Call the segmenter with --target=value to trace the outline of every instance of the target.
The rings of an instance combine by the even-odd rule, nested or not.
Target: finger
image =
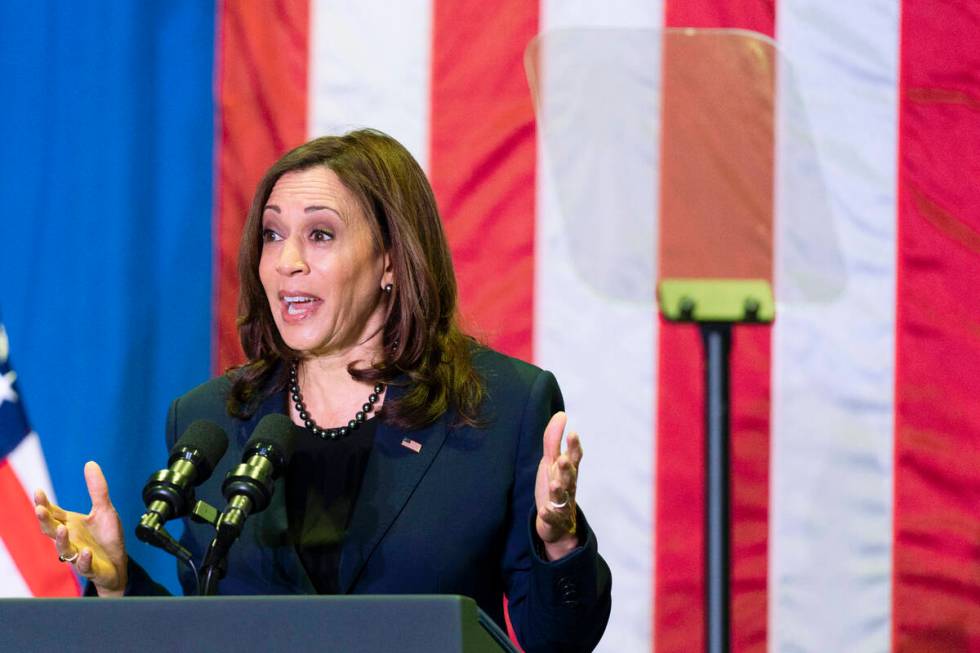
[[[93,461],[89,461],[84,468],[84,474],[93,509],[106,509],[112,507],[109,495],[107,482],[99,465]]]
[[[559,480],[553,480],[549,485],[549,499],[550,503],[549,508],[554,511],[565,511],[574,501],[574,483],[571,488]]]
[[[539,509],[538,514],[541,520],[555,531],[555,536],[559,536],[563,533],[575,533],[575,512],[573,498],[566,493],[560,484],[554,483],[549,486],[552,504],[545,509]]]
[[[585,453],[581,444],[581,438],[577,432],[571,431],[566,439],[567,446],[565,455],[567,455],[576,469],[578,469],[582,458]]]
[[[86,577],[103,584],[111,582],[117,577],[117,573],[113,568],[112,563],[103,557],[96,558],[91,550],[88,550],[87,557]]]
[[[65,525],[61,524],[56,528],[55,535],[55,543],[58,554],[63,557],[71,557],[74,553],[69,537],[68,529]]]
[[[75,562],[76,570],[82,575],[88,578],[94,576],[93,569],[93,555],[92,550],[86,547],[81,550],[78,558]]]
[[[566,498],[565,489],[559,480],[555,479],[549,483],[549,498],[552,504],[560,504],[564,502]]]
[[[572,494],[575,492],[577,480],[577,470],[567,454],[563,454],[556,462],[557,472],[555,478],[565,490]]]
[[[40,506],[35,506],[35,514],[38,519],[42,532],[47,536],[51,538],[55,538],[57,527],[62,524],[51,517],[51,515],[47,508]]]
[[[34,500],[36,506],[44,507],[51,516],[53,518],[61,522],[67,521],[67,512],[55,504],[51,503],[46,494],[43,490],[39,489],[35,491]]]
[[[562,435],[567,421],[567,414],[563,411],[559,411],[553,415],[544,431],[543,450],[544,455],[547,460],[552,461],[560,455]]]
[[[577,475],[577,469],[570,456],[569,452],[565,452],[555,459],[548,468],[548,479],[564,479],[568,477],[570,473]]]

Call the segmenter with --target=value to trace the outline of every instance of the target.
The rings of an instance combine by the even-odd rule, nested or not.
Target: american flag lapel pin
[[[401,441],[401,445],[406,448],[409,449],[415,453],[420,453],[422,448],[422,444],[418,442],[407,437],[404,437]]]

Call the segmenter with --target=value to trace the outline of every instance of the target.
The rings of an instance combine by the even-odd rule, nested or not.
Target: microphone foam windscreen
[[[253,433],[245,445],[246,456],[261,445],[272,445],[281,456],[281,464],[288,464],[294,453],[297,428],[286,415],[276,413],[265,416],[260,420]]]
[[[200,453],[207,465],[207,476],[213,470],[228,448],[228,437],[222,428],[215,423],[207,420],[196,420],[190,424],[171,450],[170,454],[172,463],[174,457],[178,455],[182,448],[196,449]]]

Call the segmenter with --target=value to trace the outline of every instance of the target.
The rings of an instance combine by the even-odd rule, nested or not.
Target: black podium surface
[[[0,651],[69,651],[79,653],[113,651],[197,651],[245,653],[250,651],[423,652],[495,653],[517,651],[503,633],[469,598],[458,596],[292,596],[284,597],[192,597],[96,599],[0,599]]]

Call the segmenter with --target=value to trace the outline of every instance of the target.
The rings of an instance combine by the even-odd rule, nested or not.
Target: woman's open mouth
[[[284,293],[279,294],[281,312],[283,319],[289,323],[299,322],[314,314],[322,303],[321,299],[315,296],[301,293]]]

